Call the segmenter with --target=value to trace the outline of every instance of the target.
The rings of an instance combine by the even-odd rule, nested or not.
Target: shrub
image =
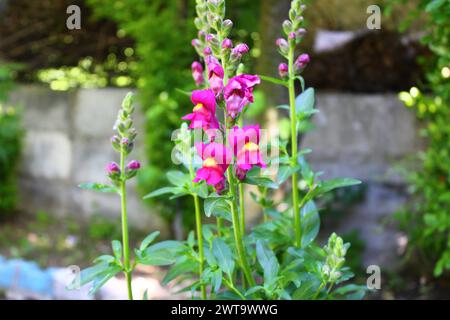
[[[7,94],[13,87],[13,83],[11,74],[13,67],[4,64],[0,64],[0,215],[9,214],[15,209],[17,202],[17,182],[18,168],[21,152],[23,131],[21,125],[21,119],[20,115],[15,108],[6,104]]]
[[[450,29],[447,24],[450,19],[450,2],[443,0],[422,0],[416,10],[411,13],[412,21],[424,11],[427,19],[426,28],[427,34],[422,38],[422,42],[427,45],[434,54],[431,59],[422,61],[428,69],[427,78],[428,82],[420,88],[413,87],[409,92],[401,92],[399,96],[406,106],[415,109],[419,119],[425,124],[421,133],[427,140],[428,144],[427,149],[419,154],[420,170],[409,174],[408,179],[413,200],[406,208],[397,214],[401,222],[401,226],[409,235],[409,251],[418,253],[425,265],[433,265],[434,276],[441,276],[445,270],[450,269],[450,67],[448,63],[450,59]]]

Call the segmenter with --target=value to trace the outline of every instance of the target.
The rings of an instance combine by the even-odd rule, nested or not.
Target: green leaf
[[[176,263],[171,267],[164,278],[162,282],[163,285],[166,285],[171,281],[177,277],[183,274],[197,271],[198,267],[198,262],[185,256],[181,256],[183,257],[177,259]]]
[[[159,196],[165,194],[173,194],[179,191],[179,188],[173,187],[165,187],[156,190],[144,196],[143,199],[147,199]]]
[[[234,260],[232,253],[230,249],[224,241],[220,238],[216,238],[213,240],[212,251],[213,249],[213,254],[217,261],[220,268],[231,278],[235,267]]]
[[[116,265],[115,265],[108,267],[108,270],[101,274],[96,277],[93,281],[93,285],[91,289],[89,290],[88,294],[91,295],[95,294],[107,281],[113,277],[118,273],[122,271],[122,269]]]
[[[211,217],[211,215],[213,215],[217,217],[223,217],[230,221],[231,220],[230,213],[230,205],[226,199],[227,198],[221,197],[211,197],[204,200],[204,207],[205,213],[207,217]]]
[[[91,190],[104,193],[117,193],[118,191],[116,187],[109,185],[98,183],[83,183],[79,185],[79,189],[80,188],[84,190]]]
[[[217,293],[220,289],[222,282],[222,270],[220,269],[216,269],[216,270],[211,272],[211,284],[213,291],[213,292]]]
[[[278,184],[280,185],[284,183],[290,177],[296,172],[297,172],[302,168],[299,166],[293,167],[289,165],[281,165],[278,170],[277,179]]]
[[[265,81],[272,82],[270,83],[286,86],[288,85],[288,83],[287,81],[272,77],[269,76],[259,75],[260,78]]]
[[[256,243],[256,248],[257,258],[263,270],[264,274],[264,282],[265,286],[269,286],[273,285],[277,278],[279,271],[280,267],[277,259],[275,255],[272,250],[268,248],[264,242],[259,239]]]
[[[243,181],[243,183],[247,183],[247,184],[260,186],[272,189],[278,189],[278,184],[274,182],[269,178],[268,177],[260,176],[260,172],[261,172],[260,168],[254,168],[247,173],[246,177]]]
[[[191,191],[194,195],[195,194],[204,199],[208,197],[208,188],[205,182],[203,181],[199,183],[194,183],[194,184]]]
[[[313,112],[314,108],[315,100],[315,92],[313,88],[308,88],[307,90],[303,92],[298,96],[297,97],[295,101],[296,111],[297,114],[308,114],[312,112]]]
[[[347,178],[338,178],[334,179],[328,180],[321,182],[319,188],[318,187],[318,192],[322,194],[333,190],[337,188],[352,186],[361,184],[361,181],[355,179]]]
[[[95,264],[102,263],[108,263],[108,264],[112,263],[117,259],[113,256],[109,255],[102,255],[94,259],[93,263]]]
[[[112,247],[114,255],[118,261],[119,260],[120,260],[122,256],[122,246],[121,242],[117,240],[113,240],[112,243]]]
[[[435,11],[440,8],[443,4],[447,2],[449,0],[433,0],[426,6],[425,11],[429,12],[434,11]]]
[[[185,248],[183,243],[177,241],[170,240],[166,241],[163,241],[150,246],[143,251],[137,251],[137,258],[140,263],[146,265],[158,266],[169,265],[175,263],[178,255],[181,251]]]
[[[313,201],[309,201],[300,209],[302,235],[301,240],[302,247],[306,248],[310,243],[314,241],[319,231],[320,227],[320,218],[317,207]]]
[[[142,242],[139,250],[143,251],[144,250],[160,235],[160,232],[158,231],[156,231],[152,233],[146,236],[146,237]]]
[[[314,298],[314,295],[319,288],[320,284],[320,281],[315,277],[311,275],[306,275],[302,281],[300,287],[293,293],[292,298],[296,300],[306,300]]]
[[[186,184],[190,184],[190,176],[180,171],[168,171],[166,175],[170,183],[174,185],[179,187],[183,187]]]

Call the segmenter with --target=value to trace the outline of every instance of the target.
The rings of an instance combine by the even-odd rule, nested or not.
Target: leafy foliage
[[[412,204],[397,214],[403,227],[408,233],[410,238],[409,245],[410,250],[418,252],[422,258],[434,265],[434,275],[439,276],[450,269],[450,129],[450,67],[448,63],[450,59],[450,31],[448,24],[450,17],[450,2],[443,0],[421,0],[419,5],[415,11],[411,12],[411,22],[425,12],[426,17],[426,26],[427,34],[422,38],[422,42],[427,45],[435,56],[429,61],[423,61],[428,69],[427,77],[428,83],[421,89],[414,87],[408,92],[401,92],[399,96],[407,107],[414,108],[419,119],[425,124],[421,133],[428,141],[428,148],[418,156],[422,166],[418,172],[410,173],[408,177],[414,199]],[[428,90],[432,94],[426,94]],[[395,3],[400,1],[391,1]]]
[[[12,73],[15,68],[15,66],[0,63],[0,214],[10,214],[15,208],[17,201],[17,171],[21,153],[23,132],[20,114],[17,109],[6,104],[7,97],[9,92],[13,87]]]

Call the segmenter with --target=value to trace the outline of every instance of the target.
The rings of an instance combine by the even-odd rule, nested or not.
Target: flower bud
[[[124,137],[123,139],[122,137],[121,144],[123,146],[127,146],[130,142],[130,140],[128,138]]]
[[[199,48],[201,45],[201,41],[198,39],[193,39],[191,42],[192,46],[195,48]]]
[[[130,114],[134,112],[134,108],[133,104],[134,100],[134,96],[133,93],[129,92],[124,99],[122,103],[122,108],[127,112]]]
[[[307,30],[303,28],[299,28],[296,32],[296,36],[299,38],[302,38],[305,34],[306,36]]]
[[[192,70],[192,75],[196,85],[199,86],[203,85],[204,82],[203,67],[201,63],[197,61],[194,61],[191,66]]]
[[[222,48],[225,49],[230,49],[233,47],[233,43],[232,40],[231,40],[227,38],[223,40],[222,44]]]
[[[197,29],[202,29],[203,27],[203,23],[202,19],[201,19],[197,17],[194,19],[194,23]]]
[[[135,175],[136,177],[137,172],[140,168],[141,166],[139,162],[135,160],[133,160],[129,162],[126,168],[126,179],[129,179],[134,177]]]
[[[116,135],[115,134],[112,138],[111,136],[111,143],[113,147],[114,150],[118,152],[120,152],[121,147],[120,146],[120,137]]]
[[[121,172],[120,168],[118,164],[114,162],[110,162],[106,167],[106,171],[108,175],[109,178],[114,182],[118,182],[120,179]]]
[[[232,51],[232,53],[237,55],[241,55],[241,56],[249,52],[250,49],[249,48],[247,44],[238,44]]]
[[[292,25],[291,21],[287,20],[285,20],[282,25],[284,33],[287,35],[292,31]]]
[[[289,52],[289,45],[287,41],[283,38],[278,38],[276,41],[276,45],[277,45],[280,52],[283,56],[287,56]]]
[[[288,39],[291,40],[295,40],[296,38],[296,33],[294,32],[290,32],[288,36]]]
[[[131,170],[136,170],[140,169],[141,166],[139,161],[133,160],[128,163],[127,168]]]
[[[233,26],[233,22],[231,20],[227,19],[223,21],[222,26],[223,35],[224,37],[228,36],[231,31],[231,30]]]
[[[308,64],[310,62],[310,58],[308,54],[301,54],[297,59],[294,64],[295,70],[297,73],[302,71]]]
[[[288,65],[285,63],[280,63],[278,69],[280,77],[284,79],[288,77],[288,71],[289,73]]]
[[[199,30],[198,33],[198,38],[201,39],[205,39],[205,35],[206,35],[205,31],[201,30]]]
[[[217,37],[213,34],[207,34],[205,38],[205,39],[207,42],[211,42]]]
[[[212,53],[212,51],[210,47],[205,47],[203,51],[204,55],[206,56],[210,56]]]

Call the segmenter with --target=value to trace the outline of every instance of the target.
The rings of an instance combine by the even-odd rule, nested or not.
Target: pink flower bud
[[[200,47],[201,45],[201,41],[198,39],[193,39],[191,42],[192,46],[196,48]]]
[[[303,28],[301,28],[297,30],[296,33],[296,34],[298,38],[302,38],[305,34],[306,36],[307,30]]]
[[[120,173],[120,169],[118,164],[114,162],[110,162],[106,167],[106,170],[109,176],[110,175],[118,174]]]
[[[289,43],[285,40],[287,39],[282,38],[278,38],[276,41],[276,45],[277,45],[280,52],[283,56],[287,56],[289,52]]]
[[[250,49],[249,48],[247,44],[238,44],[232,51],[233,54],[242,56],[244,54],[248,53]]]
[[[121,144],[124,145],[128,145],[129,143],[129,139],[125,137],[123,139],[122,137]]]
[[[288,65],[285,63],[280,63],[278,68],[279,74],[281,78],[286,78],[288,75]]]
[[[212,51],[210,47],[205,47],[205,50],[204,48],[203,53],[207,56],[211,55],[212,53]]]
[[[192,70],[192,75],[195,82],[197,86],[201,86],[204,82],[203,67],[201,63],[197,61],[194,61],[191,66]]]
[[[296,33],[295,32],[291,32],[290,34],[289,32],[288,38],[291,40],[295,40],[296,38]]]
[[[206,34],[203,30],[200,30],[198,33],[198,38],[203,39],[204,39],[204,38]]]
[[[222,44],[222,48],[227,49],[231,49],[233,47],[233,43],[232,40],[231,40],[227,38],[223,40]]]
[[[140,169],[141,166],[139,161],[133,160],[128,163],[127,168],[130,170],[136,170]]]
[[[294,64],[296,71],[302,71],[307,65],[310,61],[310,56],[307,54],[301,54],[297,59]]]
[[[211,34],[207,34],[205,39],[207,42],[211,42],[214,38],[215,40],[215,35]]]

